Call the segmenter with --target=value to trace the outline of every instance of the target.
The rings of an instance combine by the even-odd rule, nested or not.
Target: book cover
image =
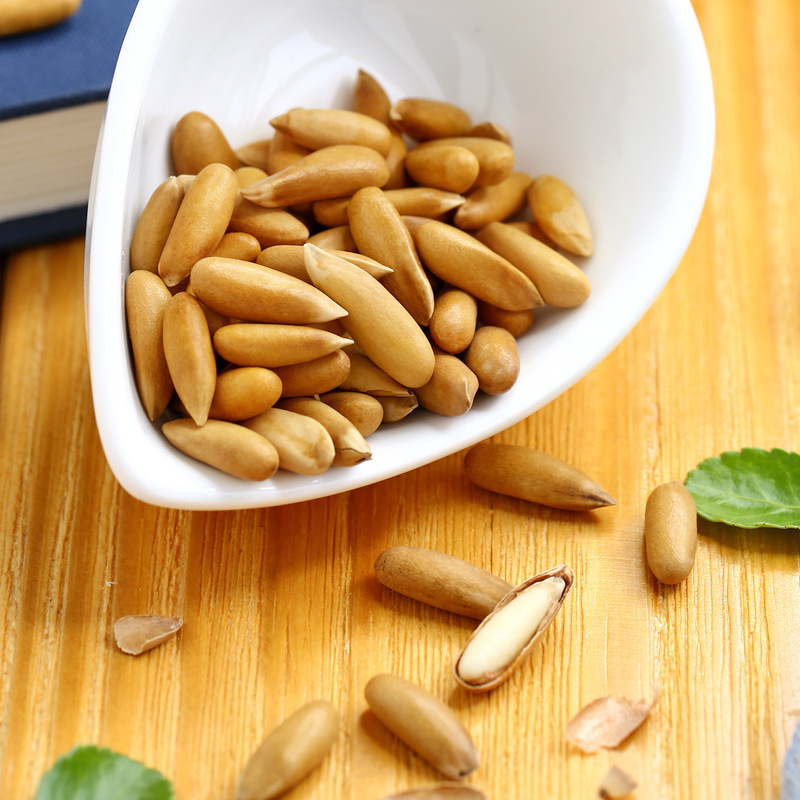
[[[0,250],[83,233],[93,158],[105,100],[109,91],[121,45],[138,0],[84,0],[76,14],[51,27],[0,39]]]

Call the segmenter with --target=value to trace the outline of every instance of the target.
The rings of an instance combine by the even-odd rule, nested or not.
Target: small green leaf
[[[35,800],[171,800],[174,796],[172,785],[161,773],[123,755],[95,746],[79,746],[57,760],[54,766],[43,776]]]
[[[708,520],[745,528],[767,527],[784,528],[800,528],[800,454],[777,449],[769,451],[755,448],[745,448],[740,451],[730,451],[703,461],[687,475],[685,485],[694,498],[698,514]]]

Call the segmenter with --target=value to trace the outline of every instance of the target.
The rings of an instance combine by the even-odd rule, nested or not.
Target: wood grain
[[[591,797],[610,764],[618,764],[638,781],[637,798],[778,798],[781,763],[800,710],[800,544],[794,531],[742,531],[702,522],[696,569],[681,587],[660,587],[645,568],[642,538],[644,499],[657,482],[680,479],[703,457],[746,446],[800,450],[800,242],[795,233],[800,187],[800,5],[793,0],[695,0],[714,75],[718,118],[716,156],[708,202],[692,243],[673,279],[640,324],[606,360],[563,396],[495,439],[538,446],[581,467],[618,499],[618,506],[587,513],[550,510],[480,490],[464,479],[461,453],[400,477],[346,495],[270,510],[196,514],[146,506],[122,492],[108,469],[94,425],[84,333],[81,240],[11,255],[4,266],[0,328],[0,797],[32,799],[42,772],[78,742],[104,744],[159,769],[174,782],[179,800],[232,798],[237,774],[264,734],[299,705],[315,698],[331,699],[343,712],[343,735],[323,767],[288,795],[293,798],[374,799],[438,776],[367,714],[362,687],[377,672],[396,672],[431,689],[458,709],[476,741],[483,762],[470,781],[494,798]],[[375,582],[371,566],[380,551],[392,544],[422,545],[457,554],[516,583],[555,564],[568,563],[576,570],[576,587],[532,658],[507,684],[486,696],[468,696],[455,688],[450,666],[475,623],[395,595]],[[649,720],[620,750],[586,756],[564,744],[563,729],[579,708],[602,694],[647,698],[658,688],[662,698]],[[175,639],[136,659],[113,647],[112,621],[135,612],[182,616],[186,623]]]

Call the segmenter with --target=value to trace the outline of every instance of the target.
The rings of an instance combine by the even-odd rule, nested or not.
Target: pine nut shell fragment
[[[567,565],[561,565],[534,576],[513,589],[503,598],[477,628],[459,655],[454,666],[454,676],[458,684],[469,691],[476,692],[484,692],[495,688],[507,680],[513,673],[530,655],[536,644],[542,636],[560,608],[574,581],[574,574]],[[493,672],[488,672],[474,680],[464,680],[460,666],[467,651],[490,626],[496,627],[502,618],[499,615],[522,594],[536,585],[554,578],[559,581],[560,593],[551,604],[525,644],[521,647],[513,658]]]
[[[130,260],[131,270],[143,269],[157,274],[159,260],[173,223],[183,198],[184,193],[182,185],[173,175],[155,189],[141,213],[132,237],[130,251]]]
[[[693,497],[682,483],[674,481],[658,485],[651,493],[646,503],[644,529],[647,562],[654,576],[663,584],[674,585],[686,579],[693,569],[697,546],[697,513]]]
[[[234,152],[224,134],[216,122],[210,116],[198,111],[192,111],[184,115],[178,122],[172,134],[171,145],[173,160],[176,172],[195,175],[208,165],[214,163],[221,163],[234,170],[241,166],[241,162]]]
[[[587,257],[593,253],[593,244],[590,226],[583,207],[571,188],[562,180],[551,175],[542,175],[535,179],[528,191],[527,197],[534,219],[545,234],[561,248],[576,255]]]
[[[235,477],[253,481],[263,481],[271,477],[278,468],[278,453],[271,443],[256,433],[232,422],[211,419],[199,427],[191,419],[175,419],[164,424],[161,429],[167,439],[177,448],[187,455]]]
[[[424,689],[407,680],[395,675],[384,674],[373,677],[365,686],[365,697],[370,708],[377,718],[402,741],[446,777],[456,781],[464,778],[478,767],[479,759],[472,738],[455,713],[449,706]]]
[[[139,655],[152,649],[175,636],[183,623],[182,618],[170,618],[157,615],[128,615],[117,619],[114,624],[114,633],[116,644],[122,652],[131,655]]]
[[[331,466],[335,455],[335,449],[330,436],[322,424],[309,417],[279,408],[273,408],[241,424],[269,440],[278,452],[280,468],[300,474],[309,475],[320,475]]]
[[[535,449],[519,445],[483,442],[469,450],[464,461],[464,469],[467,476],[472,482],[486,490],[551,507],[568,510],[588,510],[616,504],[615,500],[600,486],[579,469],[556,457]]]
[[[535,285],[520,270],[469,234],[455,227],[439,221],[429,221],[419,227],[414,236],[418,252],[425,266],[444,281],[465,291],[480,299],[507,310],[518,311],[541,306],[543,301]]]
[[[237,800],[268,800],[285,793],[318,767],[331,750],[339,735],[340,717],[338,710],[329,702],[320,700],[307,704],[293,713],[268,735],[248,761],[239,778],[236,793]]]
[[[383,186],[389,178],[390,172],[386,159],[374,149],[358,145],[333,145],[313,152],[265,179],[242,190],[242,196],[258,205],[266,207],[277,207],[349,195],[366,186]]]
[[[484,619],[513,588],[510,583],[477,566],[454,556],[425,548],[397,545],[384,550],[377,558],[374,567],[377,580],[387,588],[436,608],[480,620]]]
[[[314,287],[291,276],[248,262],[213,257],[202,259],[192,268],[192,288],[198,299],[218,313],[237,319],[253,322],[270,323],[308,324],[329,321],[345,315],[347,311]]]
[[[170,292],[157,275],[145,270],[137,270],[129,275],[125,289],[126,317],[133,355],[137,386],[144,409],[151,421],[159,417],[167,407],[174,390],[163,346],[163,324],[164,312],[171,299]]]
[[[215,390],[216,378],[216,364],[211,337],[205,315],[198,301],[188,293],[182,292],[172,297],[165,307],[163,321],[163,344],[166,360],[175,389],[187,411],[198,426],[206,422]]]
[[[434,366],[434,353],[425,335],[409,313],[385,287],[355,266],[312,245],[305,244],[306,266],[313,283],[347,310],[347,316],[341,321],[345,328],[370,359],[390,376],[404,386],[413,388],[424,384],[432,377]]]

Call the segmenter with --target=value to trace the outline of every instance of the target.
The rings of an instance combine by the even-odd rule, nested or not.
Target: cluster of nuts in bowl
[[[590,256],[593,238],[582,206],[567,183],[548,174],[534,177],[516,170],[509,133],[495,123],[474,124],[464,109],[443,101],[409,98],[393,103],[375,78],[360,70],[355,85],[352,110],[295,108],[271,120],[273,137],[233,149],[218,124],[201,112],[189,112],[178,121],[171,138],[175,174],[156,188],[140,215],[131,243],[126,312],[138,388],[145,411],[174,446],[189,456],[239,478],[266,481],[278,468],[313,476],[333,465],[350,466],[372,456],[365,438],[383,423],[397,422],[418,407],[450,417],[468,412],[478,391],[495,396],[513,387],[520,369],[516,340],[533,324],[533,309],[545,305],[573,308],[589,297],[590,282],[571,256]]]

